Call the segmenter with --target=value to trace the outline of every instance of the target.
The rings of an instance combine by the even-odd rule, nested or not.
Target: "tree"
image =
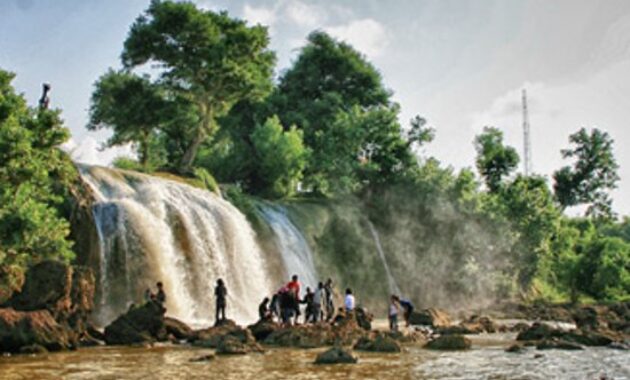
[[[0,287],[8,285],[15,289],[19,287],[19,276],[27,266],[44,259],[68,260],[73,257],[72,244],[67,238],[69,233],[69,223],[58,214],[66,190],[76,178],[76,171],[68,156],[57,147],[69,138],[69,131],[62,125],[58,110],[30,109],[21,95],[16,94],[11,84],[14,75],[0,69]]]
[[[295,191],[297,184],[301,178],[308,154],[308,150],[304,146],[302,140],[302,132],[293,127],[284,132],[279,119],[275,116],[270,118],[263,124],[258,125],[251,136],[254,148],[257,168],[257,183],[260,184],[259,191],[264,194],[274,197],[282,197],[290,195]]]
[[[122,145],[128,143],[139,143],[139,155],[141,166],[146,170],[150,160],[150,150],[151,140],[156,138],[157,130],[164,124],[168,102],[163,88],[151,82],[148,76],[140,76],[127,72],[110,70],[99,78],[95,85],[95,89],[91,97],[90,118],[87,128],[93,130],[104,128],[112,128],[113,134],[107,142],[107,146]]]
[[[613,140],[607,133],[595,128],[588,132],[584,127],[577,132],[569,136],[569,142],[575,146],[569,149],[565,149],[561,151],[563,158],[575,158],[574,166],[566,166],[555,172],[553,176],[554,180],[554,191],[557,199],[562,208],[583,204],[589,204],[587,215],[599,217],[612,217],[611,200],[607,191],[615,189],[619,178],[617,171],[619,167],[613,153]]]
[[[492,127],[484,127],[483,133],[479,135],[475,138],[475,148],[477,152],[476,166],[480,174],[484,179],[486,184],[490,192],[497,192],[501,186],[503,178],[507,176],[517,167],[519,160],[518,154],[514,148],[503,145],[503,134],[499,129]]]
[[[125,68],[131,68],[150,62],[158,63],[161,69],[160,80],[172,90],[182,94],[196,107],[199,118],[179,165],[180,171],[190,171],[200,145],[217,131],[217,118],[226,114],[237,101],[244,99],[260,99],[271,91],[271,78],[275,55],[267,49],[269,40],[266,28],[259,25],[248,27],[244,21],[230,18],[225,12],[218,13],[201,10],[191,3],[153,0],[145,13],[136,19],[125,42],[122,60]]]
[[[323,193],[353,191],[374,180],[386,181],[415,163],[409,146],[424,135],[413,136],[417,140],[407,141],[397,120],[399,109],[391,100],[391,92],[384,87],[380,73],[358,52],[346,43],[337,41],[325,33],[317,31],[310,34],[306,45],[291,68],[281,77],[277,88],[270,100],[275,111],[285,125],[295,125],[303,131],[305,144],[311,149],[312,153],[305,175],[305,180],[316,192]]]

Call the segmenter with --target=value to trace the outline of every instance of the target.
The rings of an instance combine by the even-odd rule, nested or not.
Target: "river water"
[[[630,352],[604,348],[588,348],[582,351],[538,350],[529,347],[525,352],[517,354],[504,352],[505,347],[513,342],[514,334],[487,334],[473,337],[473,349],[465,352],[438,352],[423,349],[417,346],[407,346],[402,354],[355,353],[359,358],[358,364],[322,366],[312,364],[317,354],[325,349],[302,350],[286,349],[270,349],[267,353],[233,357],[217,357],[207,362],[191,362],[192,359],[211,354],[212,350],[180,346],[160,346],[148,348],[112,347],[102,347],[82,349],[78,351],[31,356],[0,357],[0,380],[29,379],[73,379],[77,380],[98,379],[227,379],[242,380],[289,379],[298,380],[321,379],[376,379],[380,380],[423,379],[546,379],[630,379]]]

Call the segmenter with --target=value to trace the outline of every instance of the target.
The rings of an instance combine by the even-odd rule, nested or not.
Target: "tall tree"
[[[475,148],[477,152],[476,165],[480,175],[484,178],[486,185],[491,192],[498,192],[504,178],[514,171],[518,164],[519,158],[516,150],[512,147],[503,144],[503,132],[494,127],[484,127],[483,132],[475,138]]]
[[[588,132],[584,127],[577,132],[569,136],[569,141],[574,147],[560,151],[563,157],[576,159],[573,165],[564,167],[554,173],[554,189],[557,200],[563,208],[583,204],[589,204],[587,215],[599,217],[611,217],[613,214],[611,206],[612,201],[609,196],[608,191],[615,189],[619,178],[617,171],[619,167],[613,153],[613,145],[614,141],[607,133],[595,128]]]
[[[150,62],[157,62],[161,68],[160,80],[173,90],[185,95],[196,107],[199,115],[199,121],[181,159],[180,171],[189,171],[201,144],[218,130],[217,119],[226,114],[238,100],[262,98],[272,90],[271,77],[276,55],[268,49],[269,40],[266,28],[259,25],[248,27],[244,21],[231,18],[225,12],[217,13],[199,9],[193,3],[153,0],[145,13],[136,19],[125,42],[122,60],[125,67],[130,68]]]
[[[155,137],[158,128],[164,124],[168,102],[163,89],[158,85],[151,82],[148,76],[139,76],[129,72],[110,70],[99,78],[95,85],[95,89],[91,97],[90,118],[87,128],[93,130],[104,128],[110,128],[114,131],[106,144],[110,146],[132,143],[139,145],[139,154],[140,162],[146,170],[150,157],[150,147],[151,139]]]

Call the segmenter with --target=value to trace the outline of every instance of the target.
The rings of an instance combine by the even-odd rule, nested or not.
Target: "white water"
[[[217,278],[223,278],[228,289],[228,317],[242,323],[256,320],[258,302],[272,289],[268,284],[264,259],[255,239],[255,234],[244,216],[228,202],[209,192],[176,182],[136,173],[97,167],[85,167],[81,169],[83,178],[93,188],[97,201],[94,207],[94,216],[100,240],[100,286],[97,307],[98,323],[106,324],[125,311],[131,303],[141,303],[144,290],[150,287],[155,291],[155,282],[163,281],[167,297],[167,314],[191,324],[204,325],[212,323],[214,318],[214,286]]]
[[[287,210],[283,206],[264,204],[260,204],[259,209],[262,216],[274,232],[276,243],[281,254],[282,260],[287,273],[287,279],[294,274],[297,274],[305,290],[307,285],[313,289],[317,286],[319,279],[315,267],[311,250],[302,233],[292,222],[287,214]]]
[[[384,252],[381,244],[379,235],[371,221],[368,220],[368,225],[375,242],[376,247],[386,273],[389,289],[391,294],[401,295],[400,289],[392,274],[389,266]]]

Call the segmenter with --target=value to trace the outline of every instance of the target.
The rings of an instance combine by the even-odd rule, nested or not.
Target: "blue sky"
[[[567,145],[568,135],[582,126],[596,126],[609,132],[615,139],[622,180],[615,194],[615,210],[630,215],[630,199],[624,195],[630,191],[630,152],[623,148],[630,144],[630,14],[630,2],[623,0],[592,1],[574,0],[497,0],[377,1],[373,0],[308,1],[304,0],[254,1],[221,1],[199,0],[196,4],[207,9],[226,10],[232,15],[270,26],[272,47],[279,55],[279,72],[289,66],[310,31],[319,28],[349,42],[364,53],[382,73],[387,86],[392,89],[402,108],[401,121],[405,123],[416,114],[424,115],[437,130],[437,138],[425,152],[456,168],[472,166],[474,158],[473,137],[486,125],[494,125],[504,130],[508,143],[521,150],[520,90],[527,87],[530,98],[534,171],[548,175],[563,164],[559,150]],[[1,0],[0,5],[0,67],[17,73],[16,86],[33,104],[39,95],[42,81],[52,82],[52,105],[63,109],[64,117],[73,134],[72,148],[76,157],[83,161],[106,164],[113,156],[127,152],[128,148],[100,152],[95,149],[108,133],[87,133],[85,126],[93,82],[110,67],[118,67],[122,44],[131,23],[148,6],[148,0]]]

